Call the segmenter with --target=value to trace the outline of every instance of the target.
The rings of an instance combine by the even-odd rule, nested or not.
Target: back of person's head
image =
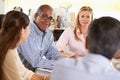
[[[88,33],[88,37],[87,39],[88,43],[87,41],[89,51],[91,52],[89,53],[100,54],[104,56],[109,59],[112,59],[120,50],[120,21],[117,20],[117,19],[110,17],[100,17],[102,18],[95,19],[90,26],[89,32]]]
[[[8,43],[10,40],[11,44],[13,41],[14,45],[20,38],[20,33],[22,28],[24,28],[25,29],[29,23],[29,19],[27,15],[21,12],[17,11],[11,11],[7,13],[3,19],[2,26],[2,32],[0,38],[1,36],[3,40],[4,37],[7,37],[6,41],[8,38]]]
[[[42,10],[49,9],[52,11],[53,11],[53,9],[50,5],[44,4],[45,5],[41,5],[38,9],[36,13],[42,13],[44,11]]]
[[[22,12],[16,11],[12,10],[14,11],[10,11],[4,16],[1,29],[0,38],[0,80],[3,80],[3,72],[2,67],[6,54],[8,50],[8,49],[12,49],[16,47],[17,44],[20,39],[21,35],[21,30],[26,28],[27,26],[28,24],[29,26],[29,19],[27,15]]]

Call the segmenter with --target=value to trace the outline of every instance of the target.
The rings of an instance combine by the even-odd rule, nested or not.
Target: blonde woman
[[[27,69],[26,69],[20,60],[19,55],[18,57],[17,47],[21,44],[27,41],[28,36],[30,32],[29,25],[29,19],[27,15],[21,12],[17,11],[11,11],[9,12],[5,15],[3,19],[1,32],[0,35],[0,80],[50,80],[50,78],[46,76],[38,75]]]
[[[76,54],[80,56],[83,56],[87,54],[88,52],[86,48],[85,47],[85,42],[88,30],[90,24],[93,19],[93,10],[91,8],[87,6],[83,6],[79,11],[78,15],[77,16],[76,23],[75,27],[69,27],[66,29],[65,30],[60,37],[57,43],[56,44],[59,51],[61,51],[62,55],[66,57],[72,56],[72,55]]]

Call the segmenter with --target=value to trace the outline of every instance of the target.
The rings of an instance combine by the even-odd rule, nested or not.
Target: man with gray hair
[[[62,58],[62,57],[56,47],[54,42],[54,38],[52,33],[50,29],[49,28],[50,25],[53,20],[52,13],[53,15],[53,8],[51,6],[47,5],[41,5],[38,9],[34,16],[34,20],[30,25],[30,37],[29,35],[27,43],[20,45],[18,49],[19,54],[22,61],[25,66],[30,69],[34,71],[37,68],[48,69],[52,70],[54,66],[57,59],[58,60]]]
[[[80,58],[77,59],[77,61],[71,58],[61,59],[63,60],[58,61],[58,62],[55,67],[51,75],[51,80],[120,80],[120,72],[115,69],[111,63],[111,59],[114,57],[118,56],[120,53],[120,21],[117,20],[117,19],[110,17],[100,17],[102,18],[95,19],[90,26],[90,28],[88,34],[86,45],[89,51],[89,54],[82,59]]]

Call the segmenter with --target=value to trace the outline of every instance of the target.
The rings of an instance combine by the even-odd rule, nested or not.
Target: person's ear
[[[119,59],[120,57],[120,50],[114,57],[115,59]]]
[[[86,37],[85,44],[85,48],[88,49],[88,37]]]
[[[25,29],[22,28],[21,33],[22,34],[26,33],[25,32]]]
[[[36,19],[38,15],[38,13],[35,13],[34,15],[34,19]]]

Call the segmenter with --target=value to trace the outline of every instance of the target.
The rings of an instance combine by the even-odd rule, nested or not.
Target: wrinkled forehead
[[[40,12],[43,14],[47,14],[49,16],[53,16],[53,9],[49,8],[45,8]]]

